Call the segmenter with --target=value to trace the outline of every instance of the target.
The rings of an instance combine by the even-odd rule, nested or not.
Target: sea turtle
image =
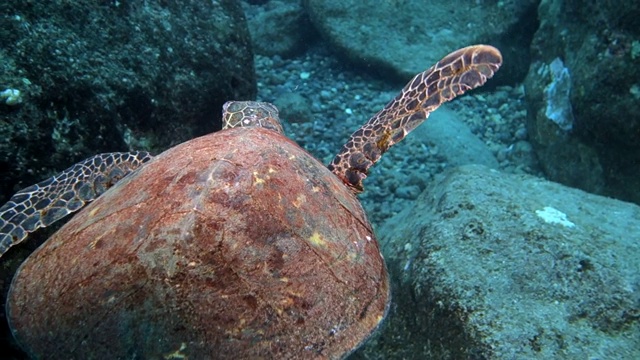
[[[229,102],[224,105],[225,129],[176,146],[154,157],[144,152],[100,154],[75,165],[59,175],[18,192],[0,210],[0,254],[25,239],[30,232],[50,224],[98,197],[54,234],[23,263],[14,278],[7,301],[7,316],[15,339],[32,357],[73,359],[160,358],[275,358],[282,359],[343,358],[359,346],[379,325],[387,312],[390,296],[386,268],[371,227],[355,195],[363,190],[362,180],[381,155],[427,118],[440,104],[481,85],[497,71],[503,61],[498,50],[490,46],[478,45],[457,50],[412,79],[390,103],[354,133],[327,168],[284,135],[274,105],[255,102]]]

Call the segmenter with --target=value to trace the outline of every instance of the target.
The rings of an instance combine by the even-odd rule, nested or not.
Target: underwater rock
[[[569,95],[567,79],[562,81],[564,89],[562,99],[558,98],[558,85],[557,78],[551,70],[554,59],[548,64],[538,61],[533,64],[530,72],[525,82],[526,90],[526,99],[529,105],[527,124],[528,133],[532,144],[541,166],[548,179],[594,193],[603,193],[605,185],[602,165],[597,153],[592,146],[581,141],[572,131],[575,121],[571,107],[570,99],[563,95]],[[567,119],[569,113],[571,117]]]
[[[289,123],[305,123],[312,122],[314,119],[313,115],[310,109],[312,105],[310,100],[296,92],[286,92],[275,99],[274,103],[279,110],[281,119]]]
[[[460,0],[443,2],[417,0],[381,1],[372,6],[371,2],[355,0],[308,0],[303,3],[311,21],[324,39],[330,43],[335,51],[357,66],[366,68],[369,73],[373,69],[388,77],[402,81],[423,70],[424,64],[436,61],[451,49],[475,43],[487,43],[502,49],[505,60],[503,67],[490,86],[521,81],[526,74],[528,66],[528,45],[537,25],[535,12],[537,0],[526,0],[493,2]]]
[[[224,101],[231,99],[253,99],[256,93],[255,73],[248,29],[240,4],[230,0],[209,2],[191,1],[100,2],[81,0],[71,2],[58,0],[45,2],[4,1],[0,3],[0,27],[2,31],[3,50],[1,55],[4,67],[0,75],[0,84],[20,91],[22,102],[20,106],[0,106],[2,137],[0,141],[0,198],[6,197],[25,185],[50,176],[53,171],[95,153],[129,149],[143,149],[158,152],[174,144],[214,130],[216,118],[220,129],[220,109]]]
[[[415,130],[415,136],[423,140],[427,146],[435,146],[438,150],[438,155],[444,157],[447,166],[451,167],[470,164],[480,164],[497,170],[499,166],[498,162],[485,143],[472,133],[468,126],[457,117],[461,116],[455,112],[443,107],[431,115],[428,121],[420,127]]]
[[[640,206],[587,193],[528,175],[509,175],[477,165],[455,168],[442,176],[418,198],[414,205],[391,219],[379,229],[380,242],[395,285],[392,310],[378,339],[370,342],[363,350],[369,359],[395,358],[506,359],[545,359],[578,358],[627,359],[640,358],[640,331],[638,275],[640,271]]]
[[[531,67],[524,83],[529,111],[528,128],[532,143],[547,177],[552,180],[588,191],[640,204],[640,103],[637,89],[640,83],[640,57],[638,51],[640,5],[639,1],[627,0],[617,2],[573,0],[542,0],[539,7],[540,26],[535,35],[531,47]],[[570,98],[573,120],[570,127],[560,119],[559,127],[549,121],[547,96],[548,88],[553,81],[549,68],[556,58],[562,59],[563,67],[570,71]]]
[[[268,2],[261,7],[247,11],[248,23],[254,49],[257,54],[268,56],[278,55],[284,58],[292,57],[303,53],[313,41],[316,34],[311,25],[307,16],[302,7],[300,1],[283,1],[273,0]]]
[[[557,124],[560,129],[566,131],[570,131],[573,127],[574,121],[570,102],[571,86],[571,79],[569,71],[560,59],[556,58],[550,63],[549,68],[551,73],[552,81],[546,88],[544,92],[547,104],[545,114],[550,120]]]

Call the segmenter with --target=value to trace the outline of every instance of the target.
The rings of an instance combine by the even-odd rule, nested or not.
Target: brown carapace
[[[498,70],[502,63],[502,56],[496,48],[486,45],[477,45],[460,49],[451,53],[427,70],[415,76],[398,95],[364,125],[354,133],[329,165],[329,169],[340,178],[357,193],[363,191],[362,180],[366,178],[369,168],[374,165],[389,148],[403,139],[411,131],[424,122],[429,115],[442,104],[468,91],[484,84]]]

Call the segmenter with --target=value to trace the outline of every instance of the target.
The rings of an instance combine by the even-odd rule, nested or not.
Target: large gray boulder
[[[614,2],[603,0],[594,1],[578,0],[542,0],[539,7],[540,29],[536,32],[531,46],[532,62],[525,84],[526,94],[529,109],[528,132],[542,166],[548,178],[567,185],[633,202],[640,204],[640,110],[640,2],[632,0]]]
[[[491,2],[483,2],[463,0],[443,1],[430,1],[418,0],[369,2],[357,0],[305,0],[304,4],[311,19],[323,38],[327,40],[335,51],[357,66],[377,70],[382,74],[403,81],[424,70],[424,64],[433,64],[449,52],[458,48],[478,43],[486,43],[497,46],[503,52],[504,65],[489,86],[494,86],[504,82],[513,83],[524,78],[528,68],[528,45],[537,25],[535,14],[537,0],[526,0]]]
[[[392,310],[385,328],[354,358],[386,359],[640,359],[640,206],[590,194],[527,175],[509,175],[477,165],[468,165],[449,171],[424,192],[413,205],[387,222],[377,233],[395,285]]]
[[[20,103],[7,103],[8,97],[0,101],[0,199],[6,199],[17,190],[41,180],[94,153],[137,149],[158,152],[172,145],[214,130],[220,117],[222,103],[229,99],[250,99],[255,97],[256,88],[250,37],[240,4],[235,0],[209,1],[73,1],[0,1],[0,67],[0,91],[15,90],[20,92]]]

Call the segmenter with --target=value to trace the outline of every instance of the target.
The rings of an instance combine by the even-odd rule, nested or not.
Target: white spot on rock
[[[558,224],[567,227],[575,227],[575,224],[569,220],[568,221],[567,215],[560,211],[552,207],[547,206],[540,210],[536,210],[537,216],[543,219],[547,223],[554,224]]]

